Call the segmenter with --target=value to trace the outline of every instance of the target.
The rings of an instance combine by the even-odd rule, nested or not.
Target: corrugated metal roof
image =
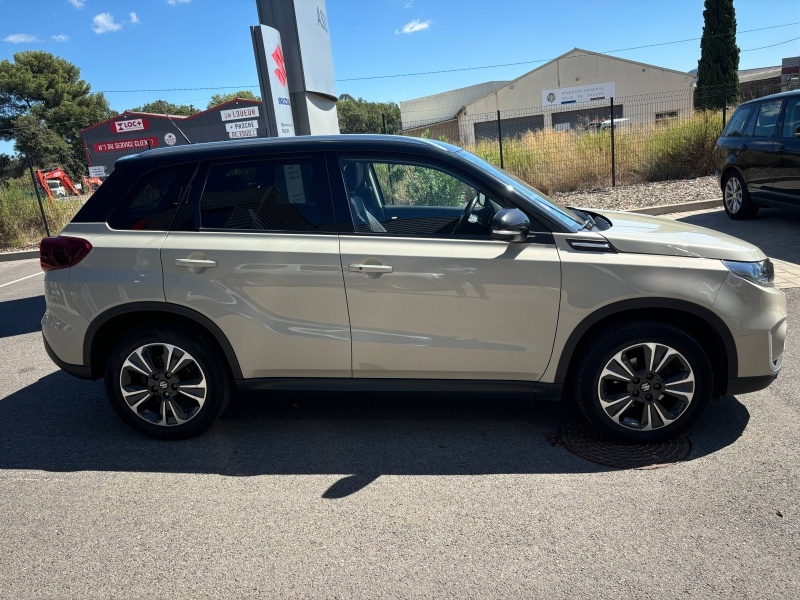
[[[781,66],[773,66],[769,67],[765,67],[752,69],[740,70],[738,72],[739,78],[739,82],[742,83],[776,77],[780,77],[781,73]]]
[[[471,102],[492,93],[509,83],[508,81],[491,81],[429,96],[400,102],[401,116],[403,123],[422,121],[435,122],[454,118],[460,109]]]

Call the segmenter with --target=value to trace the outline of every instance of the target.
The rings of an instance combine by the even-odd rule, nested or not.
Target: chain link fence
[[[443,121],[403,121],[400,134],[441,140],[460,146],[503,168],[545,192],[569,191],[701,176],[713,174],[712,151],[726,120],[738,103],[782,91],[779,85],[747,86],[738,97],[732,97],[726,86],[700,91],[689,89],[560,105],[556,107],[537,107],[480,114],[468,114],[463,108],[455,118]]]

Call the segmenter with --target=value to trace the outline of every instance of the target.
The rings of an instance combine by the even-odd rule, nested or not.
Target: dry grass
[[[697,111],[692,117],[659,124],[633,125],[615,130],[616,181],[618,185],[697,177],[713,173],[712,150],[721,130],[721,114],[709,111]],[[610,130],[585,132],[576,130],[562,131],[547,129],[528,133],[520,138],[504,140],[503,147],[505,169],[546,193],[591,189],[610,186],[611,174],[611,147]],[[500,164],[498,143],[489,141],[467,146],[466,149],[494,164]]]
[[[10,181],[8,187],[0,187],[0,250],[15,250],[38,246],[39,241],[46,235],[35,191],[31,184],[23,179]],[[84,199],[80,198],[56,200],[53,204],[43,195],[44,208],[52,236],[57,234],[70,220],[82,205]]]

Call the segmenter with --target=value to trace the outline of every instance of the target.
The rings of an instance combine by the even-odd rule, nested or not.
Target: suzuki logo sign
[[[287,80],[285,68],[284,57],[280,45],[276,45],[275,51],[271,55],[277,64],[278,68],[274,70],[275,75],[277,76],[282,86],[285,87]]]
[[[116,121],[110,124],[112,132],[117,133],[124,133],[132,131],[143,131],[149,128],[149,122],[143,118],[134,118],[136,119],[131,119]]]

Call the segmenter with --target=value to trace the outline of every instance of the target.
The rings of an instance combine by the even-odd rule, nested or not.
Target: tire
[[[736,171],[732,171],[726,177],[723,186],[723,204],[726,212],[729,217],[735,220],[747,220],[755,217],[759,210],[759,206],[752,201],[745,182],[740,174]]]
[[[700,418],[708,404],[713,386],[713,373],[707,356],[695,339],[678,327],[660,322],[638,321],[615,326],[600,332],[589,341],[583,354],[579,356],[573,374],[575,398],[580,409],[591,424],[609,437],[620,441],[646,443],[668,440],[688,430]],[[651,369],[646,368],[651,355]]]
[[[205,432],[224,411],[232,396],[232,378],[226,366],[225,360],[214,345],[193,334],[159,323],[137,328],[122,338],[113,349],[106,364],[105,377],[106,392],[113,408],[122,420],[133,429],[151,438],[169,440],[190,438]],[[170,367],[176,372],[170,372],[165,365],[168,358]]]

